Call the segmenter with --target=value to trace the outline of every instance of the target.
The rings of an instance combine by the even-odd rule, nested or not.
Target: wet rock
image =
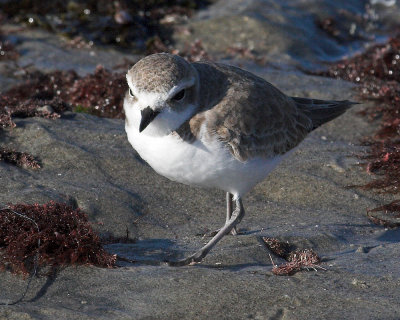
[[[185,26],[190,32],[178,32],[173,36],[179,47],[194,38],[200,39],[209,54],[221,58],[235,58],[230,51],[235,47],[245,48],[249,50],[259,59],[281,67],[289,65],[299,66],[303,68],[324,67],[323,63],[337,60],[353,51],[360,50],[365,45],[393,29],[388,20],[400,12],[400,7],[396,5],[389,8],[375,7],[361,0],[349,2],[343,1],[326,1],[322,2],[313,0],[301,1],[281,2],[269,0],[242,0],[226,1],[222,0],[197,13]]]

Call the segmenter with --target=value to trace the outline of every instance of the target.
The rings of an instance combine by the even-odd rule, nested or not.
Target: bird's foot
[[[166,261],[166,263],[168,266],[172,266],[177,267],[189,265],[194,265],[197,263],[201,262],[205,255],[203,251],[201,250],[190,256],[185,259],[180,260],[176,261]]]
[[[236,202],[236,209],[232,213],[231,217],[227,220],[225,224],[214,236],[210,241],[194,254],[185,259],[177,261],[167,261],[168,266],[180,266],[191,265],[200,262],[207,254],[225,235],[229,233],[234,229],[234,234],[237,234],[235,227],[242,219],[245,213],[243,207],[241,199],[237,197]]]
[[[240,234],[240,233],[239,229],[235,226],[230,232],[230,234],[235,236],[239,234]],[[220,230],[221,229],[218,229],[211,232],[207,233],[206,232],[206,236],[210,237],[214,237]]]

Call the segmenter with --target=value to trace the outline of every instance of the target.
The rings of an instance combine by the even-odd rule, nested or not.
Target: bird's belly
[[[198,140],[192,143],[181,140],[178,136],[172,135],[161,137],[154,137],[136,133],[131,133],[127,130],[129,141],[139,154],[155,171],[171,180],[190,185],[194,185],[204,187],[215,187],[231,193],[242,196],[250,190],[267,176],[281,160],[282,156],[269,159],[256,158],[245,162],[241,162],[234,158],[229,151],[218,142],[206,144]]]

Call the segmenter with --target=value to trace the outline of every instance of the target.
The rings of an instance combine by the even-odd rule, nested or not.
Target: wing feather
[[[255,157],[262,157],[267,158],[272,157],[276,154],[283,154],[296,146],[307,134],[312,128],[312,123],[309,117],[299,111],[293,100],[281,92],[266,81],[246,71],[231,66],[215,65],[226,74],[229,84],[228,88],[222,99],[205,113],[207,121],[207,129],[210,135],[217,134],[219,140],[226,144],[233,156],[242,162]]]

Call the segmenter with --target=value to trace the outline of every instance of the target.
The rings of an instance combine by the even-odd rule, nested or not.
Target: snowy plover
[[[174,181],[196,186],[218,188],[227,192],[227,214],[225,224],[208,243],[194,254],[183,260],[169,263],[171,265],[184,265],[201,261],[217,242],[225,235],[233,231],[244,215],[242,197],[271,172],[312,130],[344,113],[354,103],[347,101],[325,101],[313,99],[289,97],[263,79],[239,68],[227,65],[209,62],[189,63],[179,56],[163,53],[148,56],[136,63],[127,73],[128,90],[124,102],[126,121],[125,127],[129,141],[143,159],[158,173]],[[233,211],[232,200],[236,206]]]

